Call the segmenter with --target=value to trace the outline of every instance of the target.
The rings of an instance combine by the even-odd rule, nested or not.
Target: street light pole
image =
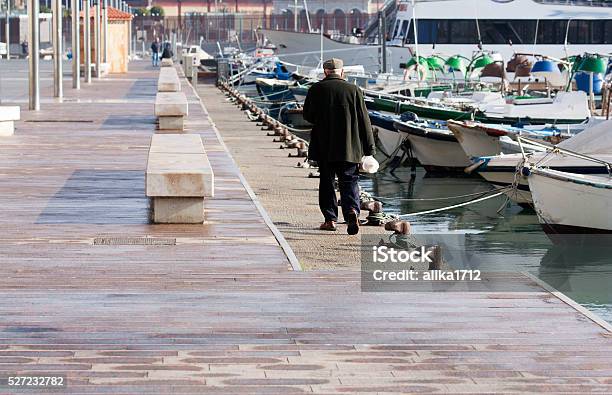
[[[105,64],[107,61],[107,51],[108,47],[107,43],[108,39],[108,0],[100,0],[103,1],[102,6],[102,39],[103,37],[102,44],[102,60]]]
[[[28,7],[27,11],[28,15],[28,30],[29,52],[29,110],[40,111],[39,69],[39,48],[40,42],[39,19],[39,0],[28,0]]]
[[[91,4],[90,0],[83,0],[84,9],[83,12],[84,16],[83,20],[84,26],[84,75],[86,83],[91,83],[91,25],[90,27],[91,21],[90,13],[91,9]]]
[[[72,85],[74,89],[80,89],[80,25],[79,21],[80,15],[79,8],[80,10],[80,0],[72,0],[72,69]]]
[[[101,65],[101,49],[100,12],[100,2],[103,0],[94,0],[95,11],[94,18],[95,16],[94,27],[94,34],[95,38],[94,42],[95,48],[95,64],[96,78],[101,78],[101,73],[100,69]]]
[[[52,33],[53,49],[54,93],[54,97],[63,98],[63,87],[62,52],[63,52],[62,45],[62,13],[61,0],[52,0],[52,23],[53,29]]]
[[[6,12],[5,27],[6,49],[6,60],[10,59],[10,25],[9,21],[10,15],[10,0],[6,0]]]

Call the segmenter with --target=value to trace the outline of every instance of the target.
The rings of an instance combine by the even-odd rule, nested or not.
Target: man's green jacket
[[[312,86],[309,90],[304,104],[303,115],[306,120],[313,124],[308,152],[309,159],[322,162],[343,162],[360,163],[362,156],[375,155],[375,143],[369,118],[361,90],[356,86],[349,83],[337,75],[332,74]]]

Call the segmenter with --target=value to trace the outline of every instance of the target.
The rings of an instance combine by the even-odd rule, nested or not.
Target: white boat
[[[368,111],[371,124],[374,136],[375,135],[377,152],[375,158],[380,162],[387,162],[404,155],[403,146],[404,140],[406,136],[398,131],[394,127],[394,122],[400,120],[400,116],[387,114],[374,111]]]
[[[469,167],[470,171],[475,172],[494,185],[504,187],[515,185],[514,189],[506,193],[512,200],[519,204],[528,205],[532,204],[532,199],[527,178],[520,171],[523,165],[544,165],[550,169],[572,173],[590,175],[607,174],[606,169],[597,163],[565,154],[552,155],[547,152],[537,152],[529,155],[525,158],[520,154],[500,155],[476,158],[473,159],[474,164]],[[588,125],[585,130],[573,137],[558,144],[558,147],[576,152],[580,152],[604,161],[612,161],[612,120],[608,121],[597,120]]]
[[[407,136],[410,143],[410,149],[413,155],[428,172],[434,172],[461,171],[471,163],[454,136],[446,127],[446,121],[420,121],[395,121],[394,126],[398,131]]]
[[[570,137],[583,130],[587,127],[587,123],[572,125],[527,125],[523,127],[515,127],[506,125],[494,124],[486,124],[477,122],[465,121],[448,121],[448,128],[455,136],[468,158],[477,158],[485,156],[490,156],[502,154],[517,153],[521,152],[521,148],[515,140],[517,136],[524,136],[543,141],[547,141],[552,145]],[[534,146],[530,146],[528,151],[543,151]]]
[[[565,236],[558,239],[553,235],[612,233],[612,178],[609,174],[595,175],[590,175],[571,173],[536,166],[529,169],[528,181],[536,213],[545,232],[550,235],[553,241],[565,242],[569,239]]]
[[[484,114],[491,123],[502,123],[501,120],[512,119],[530,121],[534,123],[547,123],[542,120],[547,120],[553,123],[580,123],[588,119],[591,115],[588,103],[588,98],[585,92],[579,91],[571,92],[558,92],[554,98],[513,99],[503,104],[498,103],[488,104],[482,107]],[[499,119],[500,122],[494,122]]]
[[[610,53],[612,41],[607,33],[612,27],[612,8],[584,2],[577,5],[564,1],[534,0],[476,0],[415,1],[414,11],[412,0],[400,0],[397,6],[396,21],[388,21],[390,39],[387,44],[388,71],[400,73],[400,64],[404,64],[417,53],[421,56],[429,56],[433,54],[462,55],[468,58],[479,49],[479,43],[486,50],[500,53],[506,61],[515,53],[542,53],[558,58],[581,53]],[[323,37],[318,33],[305,33],[276,30],[263,30],[264,36],[277,46],[277,55],[284,60],[295,64],[315,66],[320,62],[321,46],[326,56],[342,58],[346,64],[362,63],[367,71],[374,72],[380,69],[379,44],[355,44],[348,42],[357,40],[338,39],[328,34]],[[413,16],[417,19],[416,27],[412,22]],[[419,30],[415,41],[415,30]]]

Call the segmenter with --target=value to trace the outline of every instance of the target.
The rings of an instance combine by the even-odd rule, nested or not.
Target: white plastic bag
[[[375,173],[377,172],[379,168],[379,164],[377,160],[372,156],[363,156],[361,160],[360,167],[361,171],[365,173],[371,173],[369,174]]]

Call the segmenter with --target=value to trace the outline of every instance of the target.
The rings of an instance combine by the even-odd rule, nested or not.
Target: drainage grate
[[[163,238],[141,237],[99,237],[94,239],[93,245],[140,245],[149,246],[147,245],[157,246],[176,245],[176,238]]]

